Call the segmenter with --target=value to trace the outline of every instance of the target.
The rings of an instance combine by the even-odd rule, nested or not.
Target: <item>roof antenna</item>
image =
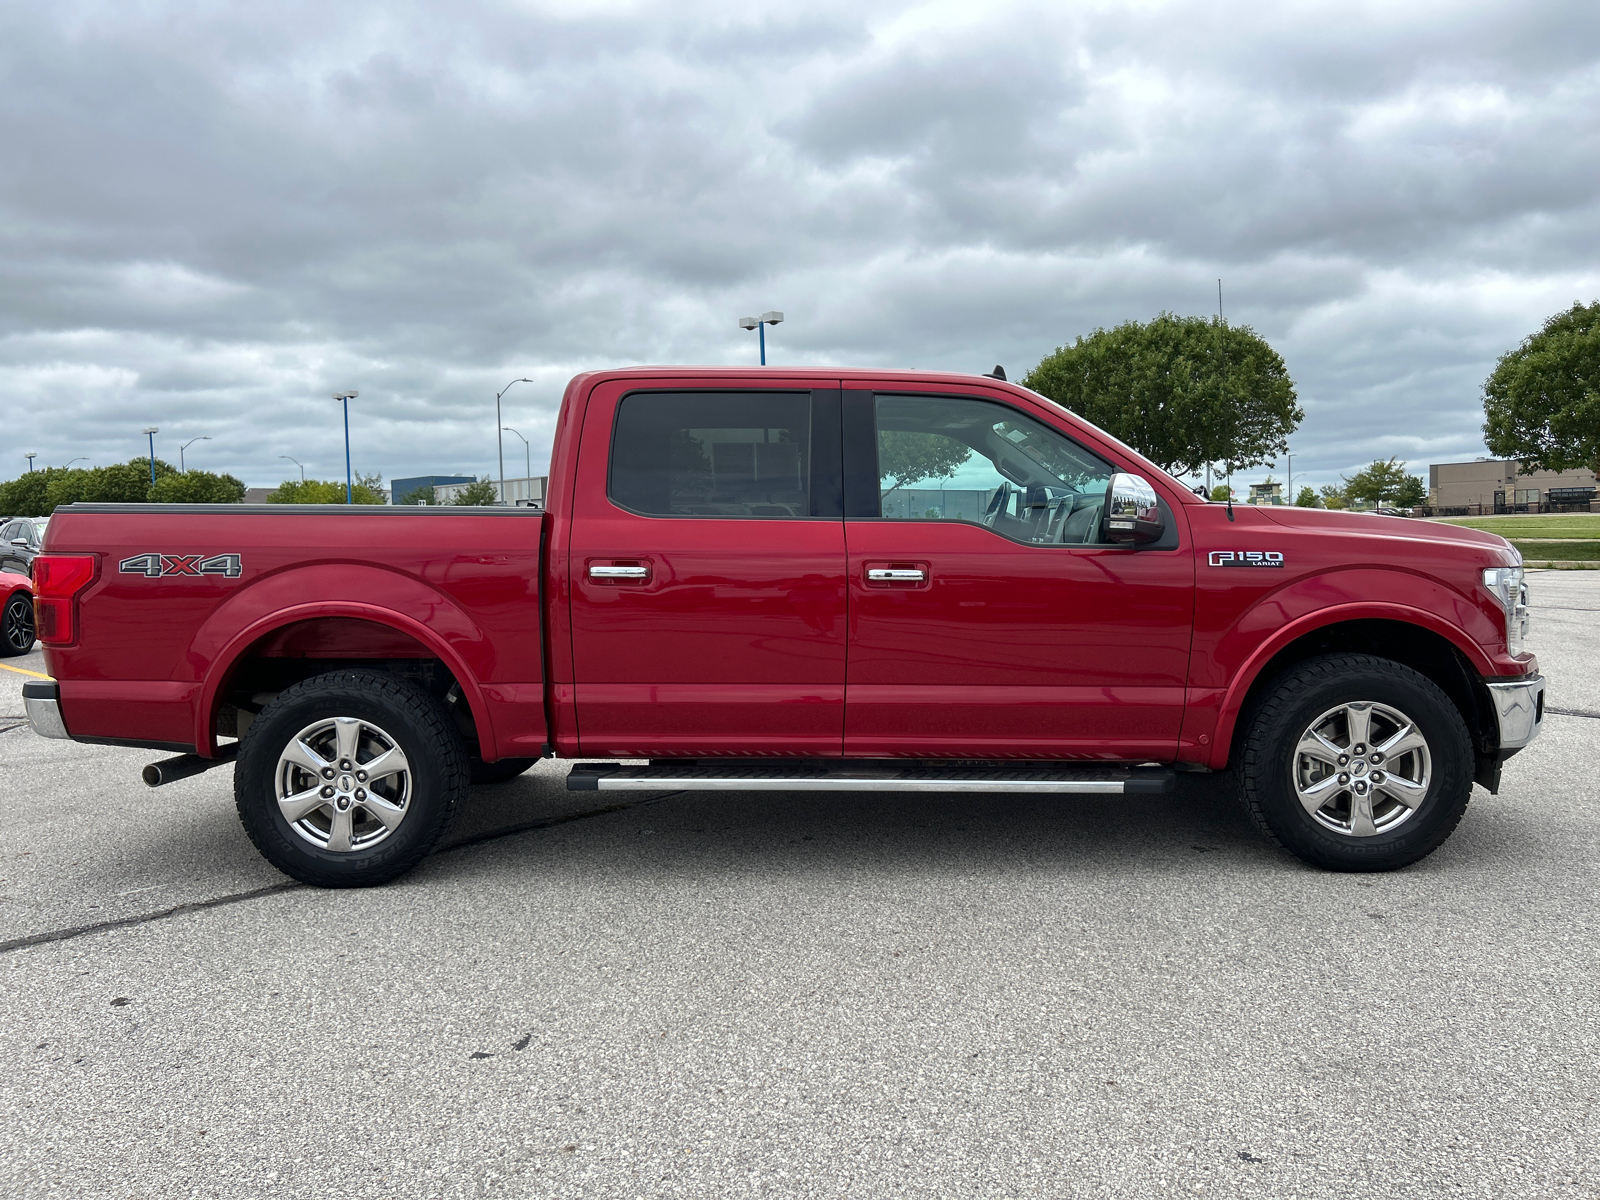
[[[984,374],[984,377],[994,378],[1000,381],[1007,381],[1007,376],[1002,365],[997,364],[992,372]]]

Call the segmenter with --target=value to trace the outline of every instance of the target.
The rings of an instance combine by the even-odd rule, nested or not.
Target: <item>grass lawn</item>
[[[1600,514],[1580,514],[1517,515],[1445,519],[1441,522],[1493,532],[1510,540],[1525,538],[1600,538]]]
[[[1525,560],[1542,561],[1567,561],[1600,560],[1600,540],[1588,541],[1535,541],[1518,539],[1510,542],[1523,556]]]

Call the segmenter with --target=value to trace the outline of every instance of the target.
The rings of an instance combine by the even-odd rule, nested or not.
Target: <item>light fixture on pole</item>
[[[301,478],[301,482],[305,483],[305,468],[299,461],[291,456],[285,455],[279,455],[278,457],[295,463],[300,470]]]
[[[333,399],[343,404],[344,425],[347,468],[347,505],[353,504],[353,494],[348,415],[348,401],[358,397],[358,391],[352,390],[347,392],[333,394]]]
[[[534,382],[524,376],[513,380],[496,394],[497,447],[499,466],[499,503],[504,504],[505,500],[505,484],[503,454],[503,439],[500,432],[503,428],[501,410],[501,398],[509,388],[518,382]]]
[[[766,365],[764,328],[768,325],[775,325],[784,321],[784,314],[779,311],[769,311],[758,317],[747,317],[739,319],[739,326],[744,329],[758,331],[760,341],[760,365]]]
[[[28,471],[30,474],[33,470],[33,460],[38,456],[36,452],[30,452],[23,454],[29,464]]]
[[[159,427],[146,427],[143,432],[149,439],[150,476],[152,485],[156,482],[154,454],[153,449],[153,437],[155,433],[159,432]]]
[[[180,473],[186,473],[186,468],[184,464],[184,452],[188,446],[199,440],[213,440],[207,434],[191,439],[180,446]]]
[[[86,460],[89,456],[77,456],[77,457],[70,459],[60,468],[64,470],[70,467],[73,462]]]
[[[511,427],[501,427],[506,431],[514,433],[520,439],[524,441],[525,449],[525,466],[531,497],[531,452],[528,441],[520,432]]]

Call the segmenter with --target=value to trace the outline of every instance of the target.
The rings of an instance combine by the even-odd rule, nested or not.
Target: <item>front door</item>
[[[845,670],[845,598],[838,391],[764,378],[760,388],[643,389],[621,382],[596,388],[585,413],[570,545],[572,635],[578,738],[585,756],[696,757],[737,754],[840,755],[842,746]]]
[[[1101,541],[1101,508],[1115,465],[1034,414],[975,389],[967,394],[844,393],[850,633],[845,755],[1171,761],[1177,752],[1191,639],[1194,577],[1188,534],[1167,504],[1168,536],[1153,547],[1123,548]]]

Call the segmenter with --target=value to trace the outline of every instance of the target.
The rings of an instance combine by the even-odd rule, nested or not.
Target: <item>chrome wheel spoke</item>
[[[1357,701],[1348,705],[1345,711],[1350,745],[1352,750],[1357,746],[1366,746],[1370,739],[1371,716],[1372,704]]]
[[[324,806],[328,802],[322,795],[320,786],[314,786],[306,790],[280,799],[278,803],[280,811],[286,820],[292,824],[302,820],[311,813]]]
[[[369,781],[402,772],[410,772],[409,762],[398,746],[394,746],[382,753],[369,762],[360,765],[367,773]]]
[[[369,792],[366,799],[360,802],[361,807],[382,824],[391,832],[399,825],[406,815],[405,809]]]
[[[1297,787],[1297,793],[1302,804],[1309,813],[1315,813],[1331,799],[1339,794],[1343,787],[1339,782],[1337,775],[1330,775],[1310,785]]]
[[[1374,821],[1371,792],[1358,794],[1352,793],[1350,834],[1361,837],[1373,836],[1377,831]]]
[[[1415,809],[1426,797],[1428,789],[1427,783],[1420,783],[1392,774],[1387,774],[1381,784],[1377,785],[1377,789],[1410,809]]]
[[[319,775],[323,769],[332,766],[330,762],[322,757],[306,743],[302,735],[290,743],[280,757],[280,764],[291,763],[315,775]]]
[[[337,757],[341,762],[347,760],[354,763],[362,725],[360,721],[353,718],[340,717],[335,719],[336,749]]]
[[[1427,743],[1423,737],[1416,731],[1414,726],[1406,725],[1387,741],[1374,749],[1388,759],[1397,758],[1413,750],[1425,748]]]
[[[1322,734],[1316,727],[1312,727],[1302,735],[1296,747],[1298,752],[1335,766],[1339,765],[1339,759],[1345,752]]]
[[[327,850],[338,852],[348,852],[352,847],[353,821],[353,809],[348,808],[341,811],[336,806],[332,811],[331,823],[326,845]]]

